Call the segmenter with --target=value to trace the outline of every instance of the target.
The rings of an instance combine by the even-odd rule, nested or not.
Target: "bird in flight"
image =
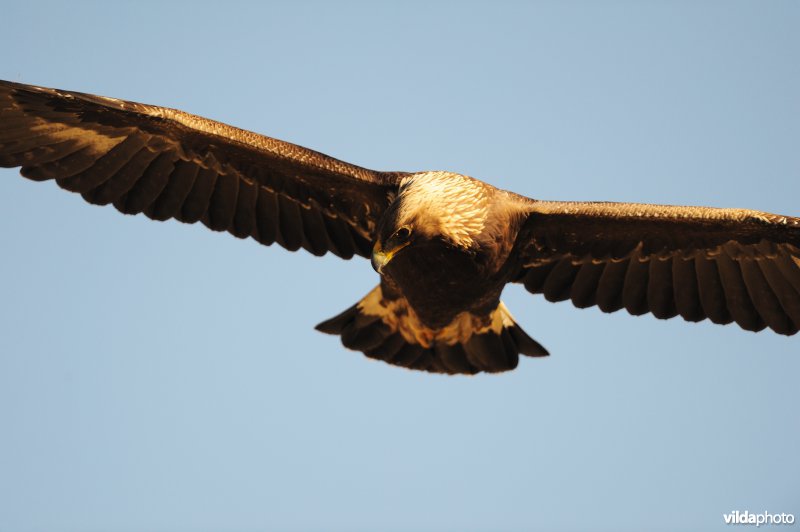
[[[437,373],[468,374],[514,370],[521,354],[533,357],[546,356],[548,352],[522,330],[499,298],[506,283],[517,283],[553,302],[569,300],[579,308],[596,306],[606,313],[624,309],[631,314],[728,324],[732,322],[749,331],[766,329],[790,336],[800,329],[800,219],[750,210],[620,203],[539,201],[497,188],[471,177],[443,171],[379,172],[353,165],[305,148],[176,110],[94,95],[0,81],[0,167],[21,167],[21,175],[36,181],[51,180],[98,206],[110,204],[123,213],[202,224],[211,229],[320,256],[330,252],[347,260],[357,255],[370,258],[381,282],[355,305],[317,326],[318,331],[339,335],[344,346],[397,366]]]

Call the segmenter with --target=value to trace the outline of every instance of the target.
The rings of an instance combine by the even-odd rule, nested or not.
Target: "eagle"
[[[770,330],[792,336],[800,327],[800,218],[749,210],[625,203],[541,201],[503,190],[473,178],[446,171],[382,172],[356,166],[303,147],[173,109],[71,91],[0,81],[0,167],[19,167],[23,177],[38,181],[54,180],[63,189],[81,194],[88,203],[114,206],[119,212],[191,223],[295,251],[301,248],[318,257],[329,252],[346,260],[358,255],[371,260],[381,282],[355,305],[317,326],[317,330],[339,336],[344,346],[393,365],[435,373],[470,374],[507,371],[517,367],[520,354],[532,357],[548,356],[547,350],[522,330],[500,299],[504,286],[514,282],[552,302],[570,300],[578,309],[596,306],[606,313],[625,309],[630,314],[738,325],[748,331]]]

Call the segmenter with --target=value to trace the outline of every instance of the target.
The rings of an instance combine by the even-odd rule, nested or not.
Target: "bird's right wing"
[[[614,203],[594,203],[534,201],[517,241],[523,262],[514,279],[531,292],[543,294],[550,301],[570,300],[580,309],[596,305],[606,313],[624,309],[635,316],[649,312],[664,320],[678,315],[691,322],[708,318],[715,323],[725,324],[734,321],[744,329],[755,331],[768,327],[779,333],[790,335],[800,330],[800,219],[749,210]]]
[[[144,213],[157,221],[172,218],[189,223],[200,221],[215,231],[227,231],[240,238],[251,237],[266,245],[276,242],[291,251],[302,247],[319,256],[329,251],[345,258],[370,255],[375,228],[402,174],[376,172],[340,161],[308,149],[176,110],[93,95],[0,81],[0,167],[21,167],[21,173],[32,180],[55,180],[61,188],[80,193],[90,203],[105,205],[111,203],[124,214]]]

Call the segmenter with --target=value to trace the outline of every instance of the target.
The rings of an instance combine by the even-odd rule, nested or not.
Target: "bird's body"
[[[174,110],[109,98],[0,81],[0,166],[21,166],[22,175],[37,180],[50,180],[96,204],[111,204],[124,213],[203,224],[212,229],[294,250],[303,248],[317,256],[331,252],[341,257],[368,256],[381,276],[381,284],[350,309],[318,326],[319,330],[340,335],[344,344],[374,358],[410,368],[447,373],[499,372],[516,367],[519,355],[546,356],[545,349],[521,330],[499,298],[507,283],[518,283],[554,302],[569,299],[578,307],[597,306],[606,313],[624,309],[630,313],[738,324],[753,332],[769,327],[780,334],[795,334],[800,326],[800,219],[749,210],[631,204],[538,201],[495,188],[477,179],[448,172],[375,172],[301,147]]]
[[[377,245],[382,248],[395,228],[405,227],[412,228],[408,238],[414,242],[391,260],[382,271],[387,280],[397,285],[424,324],[434,328],[447,325],[462,311],[480,312],[497,304],[501,291],[510,278],[507,262],[529,206],[523,197],[513,202],[511,194],[469,177],[447,172],[422,172],[404,178],[400,185],[398,197],[393,200],[379,224]]]

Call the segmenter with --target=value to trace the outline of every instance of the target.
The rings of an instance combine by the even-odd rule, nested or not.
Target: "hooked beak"
[[[383,269],[399,251],[408,245],[408,241],[388,251],[384,251],[380,242],[376,242],[372,252],[371,263],[373,268],[377,273],[382,274]]]
[[[381,250],[377,244],[373,249],[371,260],[372,267],[377,273],[381,274],[382,270],[385,265],[389,261],[389,257]]]

